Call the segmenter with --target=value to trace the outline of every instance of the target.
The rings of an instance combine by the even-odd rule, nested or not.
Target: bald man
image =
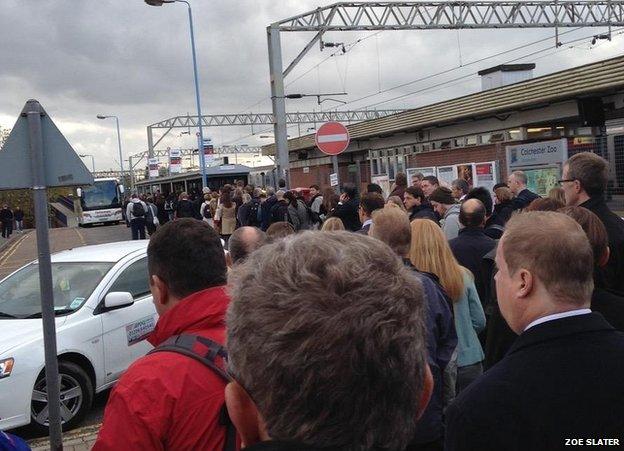
[[[249,226],[245,226],[237,229],[233,232],[229,240],[229,254],[232,265],[243,262],[251,253],[265,244],[267,240],[266,233],[255,227]]]
[[[486,214],[486,210],[484,205],[479,199],[469,199],[462,203],[460,208],[459,219],[460,227],[458,237],[448,241],[451,249],[459,264],[469,269],[475,277],[475,284],[482,304],[486,298],[484,276],[482,273],[482,263],[483,257],[491,251],[495,246],[496,242],[485,234],[484,229]]]

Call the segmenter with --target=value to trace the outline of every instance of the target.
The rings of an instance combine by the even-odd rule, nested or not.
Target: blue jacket
[[[480,362],[484,359],[484,353],[477,335],[485,328],[486,322],[485,315],[475,285],[474,281],[469,271],[464,269],[464,292],[460,299],[454,303],[455,325],[458,338],[458,367],[470,365]]]
[[[457,345],[457,337],[452,316],[450,300],[440,285],[435,275],[418,271],[408,260],[404,259],[405,265],[413,269],[421,282],[426,301],[427,314],[426,318],[428,362],[434,381],[434,387],[431,399],[427,407],[417,424],[414,438],[410,444],[414,445],[428,443],[441,438],[444,434],[444,430],[442,418],[443,412],[443,385],[442,375]]]

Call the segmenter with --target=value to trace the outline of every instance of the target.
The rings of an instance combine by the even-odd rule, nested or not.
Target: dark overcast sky
[[[38,99],[78,152],[94,154],[98,169],[116,168],[116,136],[113,121],[98,121],[96,114],[119,115],[125,157],[146,149],[146,126],[163,119],[196,111],[187,12],[184,3],[149,8],[142,0],[3,0],[0,18],[0,127],[11,127],[27,98]],[[461,63],[465,63],[554,35],[552,30],[528,30],[466,31],[327,33],[325,40],[350,43],[366,37],[346,54],[331,58],[315,67],[332,52],[330,48],[320,53],[317,45],[287,78],[287,93],[348,92],[341,100],[350,101],[460,65],[459,37],[461,44]],[[307,0],[203,0],[189,0],[193,6],[203,113],[270,112],[266,25],[326,4]],[[611,43],[603,42],[592,48],[589,39],[565,45],[554,54],[554,38],[536,45],[356,102],[343,108],[361,108],[487,68],[540,49],[545,52],[518,61],[537,63],[536,76],[621,54],[623,39],[618,35]],[[409,108],[478,91],[481,82],[474,76],[453,83],[380,105],[375,108]],[[268,143],[251,134],[251,128],[222,128],[207,130],[217,144],[232,143],[255,145]],[[309,33],[282,33],[285,66],[313,35]],[[320,109],[314,99],[287,101],[289,111]],[[192,147],[193,139],[176,133],[162,145],[176,147]],[[583,29],[561,36],[564,42],[602,32],[602,29]],[[326,101],[322,106],[325,110],[337,104]],[[295,126],[289,134],[298,134]]]

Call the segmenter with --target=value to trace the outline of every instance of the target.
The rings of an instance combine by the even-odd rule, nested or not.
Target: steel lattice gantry
[[[315,44],[327,31],[353,31],[451,29],[549,28],[568,27],[607,27],[624,25],[624,0],[584,1],[552,1],[451,1],[429,2],[343,2],[330,5],[273,23],[267,27],[267,32],[273,114],[275,118],[274,131],[279,174],[283,174],[288,182],[288,150],[284,87],[284,79]],[[287,67],[283,70],[280,32],[317,32],[313,38]]]
[[[354,122],[380,118],[405,111],[404,109],[393,109],[389,110],[372,110],[301,112],[287,113],[286,124],[302,124],[321,123],[329,121]],[[219,126],[238,126],[271,125],[275,124],[274,114],[270,113],[245,113],[239,114],[202,115],[202,127]],[[187,115],[170,118],[147,126],[148,146],[148,154],[156,156],[154,147],[174,128],[185,128],[198,127],[198,115]],[[167,129],[157,141],[153,143],[153,133],[154,129]]]

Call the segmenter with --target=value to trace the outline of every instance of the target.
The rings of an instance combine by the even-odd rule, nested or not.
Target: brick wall
[[[313,184],[319,185],[322,189],[329,186],[329,176],[333,171],[332,164],[316,166],[309,167],[309,173],[304,173],[302,168],[297,168],[291,169],[291,187],[308,187]],[[339,163],[339,175],[341,184],[346,182],[357,183],[357,175],[353,172],[349,172],[348,168],[349,164],[345,163]],[[365,189],[367,184],[370,183],[370,162],[364,161],[360,163],[361,189]]]

